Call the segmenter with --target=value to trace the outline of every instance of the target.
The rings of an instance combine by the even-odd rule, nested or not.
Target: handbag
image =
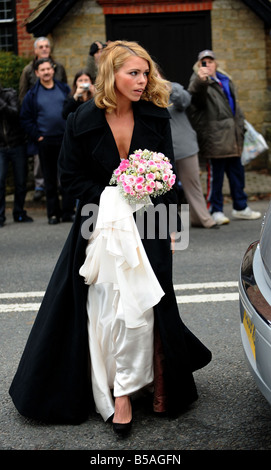
[[[255,129],[248,121],[244,120],[245,128],[245,132],[244,139],[243,148],[241,156],[241,161],[242,165],[245,165],[269,148],[263,136],[258,132]]]

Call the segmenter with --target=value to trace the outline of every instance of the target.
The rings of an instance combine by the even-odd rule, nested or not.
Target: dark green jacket
[[[243,145],[244,131],[244,117],[236,98],[236,92],[232,81],[229,82],[231,92],[235,102],[235,116],[233,113],[226,97],[220,85],[213,80],[203,81],[197,75],[195,70],[190,80],[188,90],[192,95],[192,101],[188,113],[191,122],[197,133],[200,150],[200,155],[206,158],[213,158],[236,157],[241,155]],[[225,75],[225,71],[220,71]]]

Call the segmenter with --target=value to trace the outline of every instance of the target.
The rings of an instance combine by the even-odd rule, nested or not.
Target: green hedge
[[[31,61],[31,58],[21,57],[9,52],[0,51],[0,85],[4,88],[9,87],[13,88],[18,92],[20,76],[25,65]]]

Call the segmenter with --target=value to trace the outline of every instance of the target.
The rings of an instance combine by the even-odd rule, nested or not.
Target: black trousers
[[[62,220],[68,220],[74,213],[75,205],[75,201],[60,187],[58,175],[58,159],[61,146],[62,137],[46,137],[41,141],[39,143],[39,154],[41,166],[45,184],[47,211],[48,219],[55,215],[58,219],[62,217]],[[59,196],[60,191],[62,198],[62,208],[61,208]]]
[[[24,144],[16,147],[2,148],[0,150],[0,222],[4,222],[6,218],[5,215],[5,207],[6,203],[5,199],[6,191],[6,178],[7,180],[9,162],[12,163],[14,182],[14,201],[13,216],[16,221],[20,216],[24,216],[26,213],[24,206],[27,189],[26,182],[27,184],[27,159],[26,150]]]

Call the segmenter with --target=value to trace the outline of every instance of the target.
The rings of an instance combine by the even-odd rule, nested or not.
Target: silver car
[[[271,405],[271,202],[263,220],[260,239],[250,244],[243,258],[240,269],[239,286],[241,325],[241,337],[244,350],[248,365],[259,389]]]

